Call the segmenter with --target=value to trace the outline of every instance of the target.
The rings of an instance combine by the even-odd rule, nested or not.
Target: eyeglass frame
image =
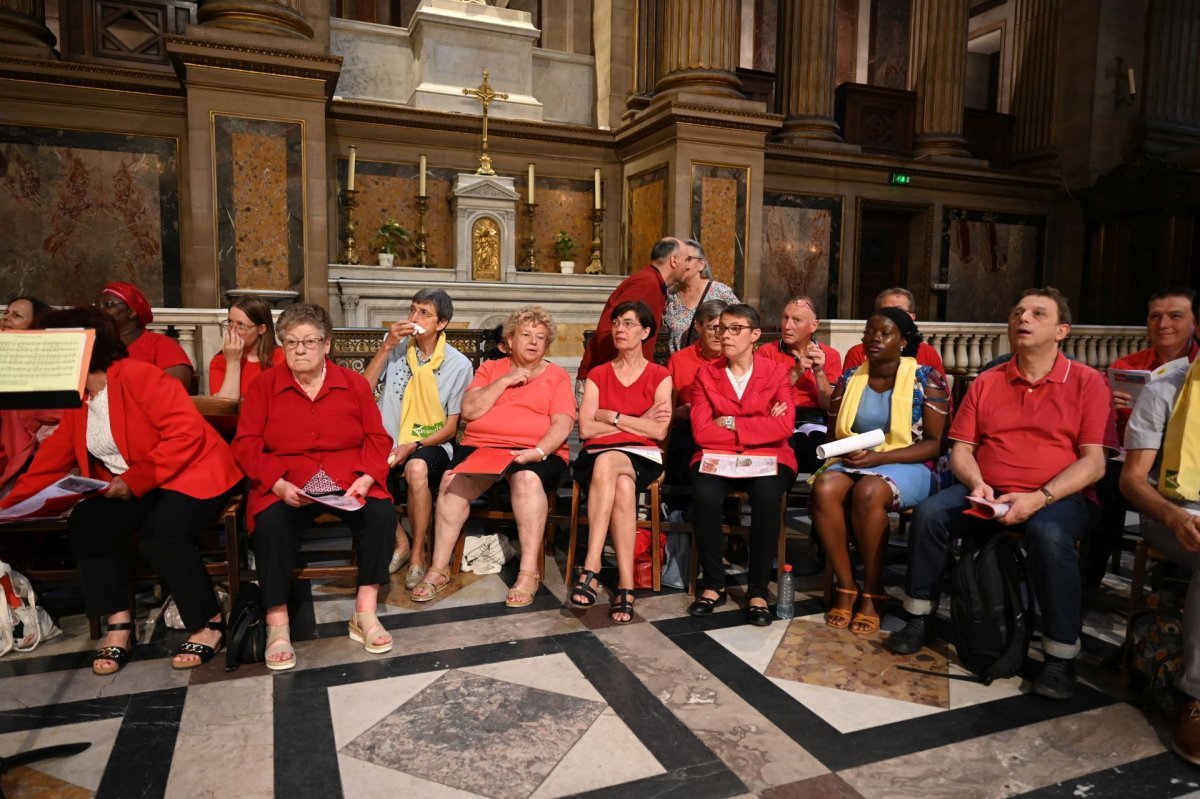
[[[311,339],[292,339],[286,338],[281,341],[281,345],[285,351],[294,351],[303,343],[305,350],[309,350],[316,349],[327,341],[327,337],[323,337]]]
[[[758,326],[743,324],[739,324],[735,325],[718,325],[717,334],[722,337],[727,332],[731,333],[735,336],[740,336],[744,330],[749,330],[762,329]]]
[[[246,324],[227,319],[219,322],[219,327],[224,331],[225,331],[232,327],[242,332],[247,332],[259,328],[261,325],[253,323]]]

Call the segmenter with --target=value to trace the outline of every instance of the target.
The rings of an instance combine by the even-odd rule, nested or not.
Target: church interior
[[[714,275],[775,325],[789,297],[809,295],[822,316],[821,338],[843,351],[855,342],[880,290],[903,285],[915,294],[917,320],[954,375],[970,375],[1006,348],[1003,321],[1023,288],[1053,284],[1072,300],[1072,355],[1097,367],[1143,345],[1145,297],[1165,285],[1200,287],[1200,3],[1188,0],[52,0],[2,0],[0,19],[0,296],[35,295],[54,305],[89,304],[108,281],[135,283],[153,305],[157,328],[176,336],[200,371],[220,349],[224,310],[238,293],[324,305],[365,359],[419,288],[442,288],[455,300],[454,329],[490,330],[520,304],[541,303],[559,323],[552,359],[573,372],[607,297],[665,235],[702,241]],[[465,574],[425,608],[410,601],[400,579],[380,596],[380,617],[397,646],[382,659],[346,645],[354,583],[338,576],[297,582],[294,629],[301,665],[279,675],[256,663],[226,673],[222,657],[190,672],[166,667],[180,634],[159,627],[117,675],[92,675],[88,623],[69,585],[46,595],[66,634],[29,653],[0,658],[0,758],[38,747],[89,741],[86,753],[8,768],[0,785],[7,797],[382,796],[408,791],[436,797],[679,796],[845,797],[1200,797],[1200,771],[1171,754],[1169,725],[1122,682],[1119,665],[1130,601],[1131,552],[1106,577],[1084,623],[1080,690],[1066,702],[1033,697],[1021,675],[986,685],[944,677],[964,673],[949,646],[898,659],[873,638],[840,634],[822,624],[822,575],[801,578],[794,621],[747,628],[736,609],[689,619],[687,590],[640,591],[635,625],[613,626],[602,611],[567,608],[561,532],[532,606],[514,613],[503,602],[515,572]],[[788,510],[789,560],[811,555],[811,519],[801,506]],[[143,611],[162,602],[146,585],[136,598]],[[899,671],[903,662],[941,675]]]

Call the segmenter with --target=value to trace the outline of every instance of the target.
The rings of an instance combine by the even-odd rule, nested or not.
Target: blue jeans
[[[1009,528],[994,521],[965,516],[967,486],[956,484],[933,495],[918,506],[910,526],[909,560],[905,584],[905,607],[911,614],[928,614],[935,610],[938,590],[954,539],[970,536],[976,540],[1010,529],[1021,531],[1035,597],[1042,612],[1044,649],[1050,656],[1073,658],[1079,652],[1079,634],[1082,622],[1082,584],[1076,543],[1100,522],[1100,508],[1077,493],[1062,499],[1036,513],[1021,525]]]

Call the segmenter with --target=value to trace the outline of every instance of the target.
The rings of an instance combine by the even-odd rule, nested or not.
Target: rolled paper
[[[530,163],[528,166],[528,178],[527,182],[528,186],[528,196],[527,203],[531,205],[535,204],[535,169],[534,164]]]
[[[594,206],[595,210],[600,210],[602,207],[601,184],[601,170],[597,167],[594,171]]]
[[[426,197],[426,156],[422,154],[419,160],[419,196]]]
[[[348,175],[346,188],[349,192],[355,190],[356,155],[356,145],[350,145],[349,151]]]
[[[885,433],[880,429],[875,429],[862,434],[857,434],[852,436],[827,443],[818,447],[816,452],[817,458],[824,459],[841,456],[855,451],[872,449],[883,444],[885,440]]]

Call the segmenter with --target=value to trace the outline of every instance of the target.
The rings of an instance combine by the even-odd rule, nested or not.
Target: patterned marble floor
[[[588,613],[562,607],[567,587],[553,569],[531,607],[513,612],[502,606],[508,575],[465,576],[426,607],[412,604],[398,585],[387,594],[384,621],[398,643],[388,656],[370,656],[344,636],[353,591],[337,581],[301,588],[295,622],[299,665],[294,671],[271,675],[260,663],[226,674],[222,657],[194,672],[172,672],[168,657],[183,635],[159,629],[118,675],[99,679],[88,671],[90,642],[81,617],[65,618],[66,635],[29,654],[0,659],[0,756],[67,741],[93,743],[83,754],[14,769],[2,782],[8,797],[393,797],[402,795],[549,799],[557,796],[818,797],[885,799],[892,797],[1200,797],[1200,771],[1171,754],[1165,722],[1142,712],[1120,688],[1111,658],[1124,629],[1119,614],[1096,610],[1088,617],[1080,690],[1062,703],[1037,698],[1019,677],[987,686],[898,670],[906,662],[928,669],[961,671],[944,645],[910,658],[893,657],[879,646],[884,633],[865,638],[827,629],[821,622],[818,577],[805,581],[796,619],[762,628],[745,626],[740,609],[730,607],[705,620],[686,617],[683,592],[639,593],[636,624],[618,628],[606,620],[606,596]],[[1099,605],[1118,608],[1128,583],[1110,576]]]

